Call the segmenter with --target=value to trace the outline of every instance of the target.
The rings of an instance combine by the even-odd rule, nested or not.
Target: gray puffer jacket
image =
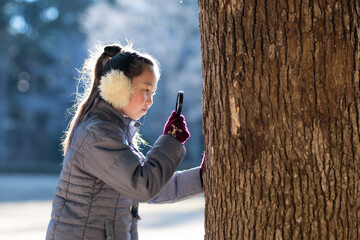
[[[167,135],[161,135],[145,157],[133,147],[131,143],[134,135],[138,130],[140,124],[128,118],[124,117],[107,103],[100,101],[91,112],[74,131],[74,135],[65,155],[63,166],[55,193],[51,217],[47,232],[46,239],[67,240],[93,240],[109,239],[134,240],[138,239],[137,222],[139,218],[137,210],[138,202],[164,203],[178,201],[202,193],[202,189],[200,179],[199,168],[192,169],[181,172],[175,172],[180,163],[185,155],[185,149],[181,143],[171,136]]]

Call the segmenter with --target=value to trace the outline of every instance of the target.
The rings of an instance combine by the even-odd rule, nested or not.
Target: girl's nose
[[[146,104],[149,109],[152,105],[153,103],[153,97],[151,96],[150,95],[147,99]]]

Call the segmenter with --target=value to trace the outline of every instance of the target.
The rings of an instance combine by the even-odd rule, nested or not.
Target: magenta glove
[[[204,171],[205,163],[205,151],[203,157],[200,167],[201,175]]]
[[[163,134],[168,134],[172,136],[177,139],[177,140],[183,144],[185,143],[190,136],[190,133],[187,127],[187,125],[185,119],[183,115],[178,116],[176,112],[174,111],[173,111],[167,122],[164,127]]]
[[[205,168],[205,161],[206,163],[205,156],[205,151],[203,157],[200,167],[200,175],[201,185],[203,188],[203,175]]]

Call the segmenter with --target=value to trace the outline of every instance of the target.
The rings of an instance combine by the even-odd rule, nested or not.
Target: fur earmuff
[[[126,76],[123,71],[116,70],[112,70],[101,78],[99,87],[100,91],[100,94],[103,99],[114,107],[120,109],[126,106],[129,102],[131,96],[134,90],[134,88],[131,82],[131,79]]]

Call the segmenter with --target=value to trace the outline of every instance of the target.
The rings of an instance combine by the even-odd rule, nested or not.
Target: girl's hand
[[[205,164],[206,160],[205,155],[205,151],[203,157],[200,167],[200,174],[201,186],[204,187],[203,184],[203,174],[205,170]]]
[[[205,158],[205,151],[203,157],[200,167],[201,174],[202,173],[203,173],[205,169],[204,166],[205,168],[205,161],[206,163]]]
[[[177,140],[183,144],[185,143],[190,136],[190,133],[187,127],[187,125],[185,119],[183,115],[178,116],[176,112],[174,111],[173,111],[167,122],[164,127],[163,134],[167,134],[172,136],[177,139]]]

